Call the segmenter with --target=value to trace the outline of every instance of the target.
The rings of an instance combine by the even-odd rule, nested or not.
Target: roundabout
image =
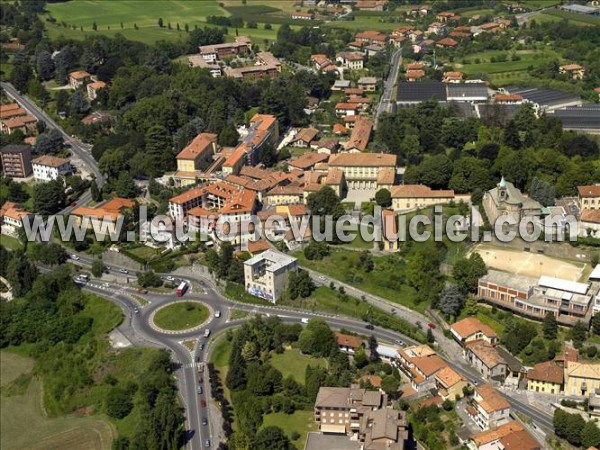
[[[211,309],[200,301],[194,300],[171,302],[161,306],[153,311],[150,316],[149,322],[156,331],[168,334],[173,334],[188,333],[199,329],[207,322],[212,313]]]

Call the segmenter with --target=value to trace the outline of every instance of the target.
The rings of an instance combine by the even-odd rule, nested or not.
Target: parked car
[[[119,268],[119,272],[124,274],[128,274],[130,272],[126,269],[121,268],[120,270]]]
[[[208,425],[208,421],[207,418],[202,418],[202,424],[203,426],[207,426]]]
[[[202,386],[198,386],[197,391],[198,395],[199,395],[203,394],[203,390]]]
[[[210,448],[211,444],[210,440],[208,439],[206,439],[204,443],[205,448]]]
[[[72,256],[71,254],[71,259],[77,261],[81,260],[80,259],[80,257],[74,254]]]
[[[206,406],[206,402],[203,398],[201,401],[201,406],[202,408],[206,408],[207,404]]]
[[[432,329],[436,329],[436,325],[435,324],[430,322],[428,325],[429,328]]]

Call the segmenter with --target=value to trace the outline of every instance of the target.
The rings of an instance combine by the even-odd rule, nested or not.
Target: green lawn
[[[229,366],[228,366],[231,349],[231,343],[225,339],[221,339],[213,348],[210,361],[214,364],[215,369],[219,372],[219,378],[226,398],[231,402],[230,394],[225,382]]]
[[[526,7],[530,8],[534,10],[540,9],[553,6],[559,3],[558,1],[554,0],[526,0],[520,3],[522,4]]]
[[[402,22],[386,22],[384,17],[370,16],[365,16],[357,15],[353,21],[332,21],[324,24],[325,27],[346,29],[354,31],[360,30],[364,31],[369,30],[389,32],[407,24]]]
[[[291,441],[297,449],[304,449],[305,444],[307,437],[307,433],[317,430],[314,420],[313,411],[296,410],[293,414],[289,415],[282,412],[267,414],[264,417],[263,427],[270,426],[277,426],[284,430],[285,434],[291,439],[291,435],[294,430],[300,434],[299,440]]]
[[[197,326],[206,321],[209,315],[208,308],[197,302],[185,302],[172,304],[158,310],[154,316],[154,324],[160,328],[167,330],[173,330],[175,331],[188,329]]]
[[[567,19],[571,23],[580,26],[600,26],[600,17],[584,14],[574,13],[558,9],[551,9],[544,12],[543,15],[555,16],[562,20],[563,19]]]
[[[144,259],[145,261],[149,261],[155,258],[160,255],[160,250],[150,247],[144,245],[140,245],[139,247],[132,248],[126,250],[129,252],[140,258]]]
[[[42,406],[41,395],[41,384],[37,379],[32,378],[24,394],[0,397],[0,447],[4,450],[31,448],[43,450],[48,449],[68,448],[75,449],[110,449],[112,441],[116,436],[116,430],[108,421],[98,417],[76,417],[72,415],[52,418],[48,418]],[[3,387],[19,375],[31,374],[33,363],[32,359],[24,358],[5,351],[1,352],[2,382]]]
[[[1,245],[10,250],[17,250],[22,248],[22,245],[20,241],[12,236],[0,235],[0,245]]]
[[[301,354],[298,349],[286,349],[283,354],[272,353],[271,358],[271,364],[282,373],[283,378],[287,378],[291,374],[297,382],[304,384],[304,377],[306,368],[308,365],[326,367],[327,361],[323,358],[316,358]]]

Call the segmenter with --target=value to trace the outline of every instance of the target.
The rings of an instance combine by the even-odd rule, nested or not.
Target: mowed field
[[[113,439],[116,437],[116,431],[110,423],[96,418],[71,416],[54,418],[47,418],[43,410],[41,396],[41,383],[33,377],[24,395],[4,396],[0,397],[0,449],[5,450],[20,450],[24,449],[41,450],[57,449],[66,450],[109,450]],[[0,352],[1,374],[2,387],[6,386],[20,375],[31,373],[33,366],[33,360],[7,352]]]
[[[241,2],[233,0],[219,2],[215,0],[160,1],[148,0],[143,1],[123,0],[76,0],[67,2],[46,4],[46,8],[49,14],[57,20],[56,24],[45,22],[51,39],[62,35],[67,38],[82,39],[87,35],[101,34],[111,37],[120,34],[129,39],[151,44],[159,40],[177,41],[187,39],[187,34],[184,30],[186,23],[192,31],[194,27],[217,26],[206,23],[207,16],[228,16],[232,14],[225,8],[242,6]],[[239,34],[249,35],[254,42],[261,43],[265,40],[275,40],[280,25],[273,22],[271,30],[264,30],[264,23],[270,23],[266,15],[264,22],[257,19],[258,29],[239,28]],[[286,16],[294,9],[292,0],[258,1],[249,0],[246,5],[250,11],[258,6],[263,5],[282,10],[280,14]],[[230,27],[228,39],[232,41],[236,30]],[[159,18],[163,19],[164,26],[160,28],[157,23]],[[97,31],[93,31],[92,26],[95,21],[97,25]],[[179,22],[180,30],[175,29]],[[167,28],[170,22],[171,29]],[[64,27],[63,22],[69,26]]]
[[[571,281],[581,281],[586,267],[586,263],[573,262],[551,257],[546,255],[506,249],[484,244],[480,244],[472,250],[478,252],[488,267],[518,275],[528,276],[536,278],[545,275],[565,279]]]

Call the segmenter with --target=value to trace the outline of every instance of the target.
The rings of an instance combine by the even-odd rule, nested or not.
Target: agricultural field
[[[250,2],[242,7],[238,1],[220,2],[211,0],[199,2],[191,1],[145,2],[142,11],[139,6],[139,2],[128,0],[117,2],[106,2],[95,0],[77,0],[70,2],[48,4],[45,19],[51,16],[57,20],[55,24],[46,22],[50,37],[55,38],[61,35],[67,38],[80,39],[100,33],[113,38],[117,34],[122,34],[125,38],[151,44],[159,40],[165,40],[175,42],[179,40],[183,41],[188,37],[184,29],[186,23],[191,30],[195,27],[214,26],[206,22],[206,18],[211,15],[226,16],[236,15],[243,17],[245,21],[256,21],[259,28],[239,30],[239,34],[248,35],[255,43],[261,43],[265,40],[275,40],[280,24],[290,22],[288,11],[292,10],[293,3],[285,1],[270,2],[268,6],[262,6],[255,2]],[[235,28],[229,28],[228,40],[233,40],[236,32]],[[264,29],[264,23],[273,23],[271,30]],[[159,18],[163,19],[164,27],[160,28],[157,23]],[[92,26],[95,21],[98,31],[93,31]],[[267,7],[270,15],[264,13]],[[223,9],[219,3],[224,3]],[[167,28],[170,22],[171,29]]]
[[[107,421],[96,418],[69,416],[49,418],[43,409],[41,398],[42,389],[41,384],[37,379],[31,377],[25,392],[14,395],[0,397],[0,413],[1,417],[0,448],[8,450],[15,449],[35,449],[39,450],[65,448],[87,450],[96,450],[110,449],[112,441],[116,436],[116,432],[113,426]],[[33,360],[4,351],[0,354],[2,371],[2,384],[3,392],[5,387],[20,376],[30,376],[33,368]]]
[[[385,32],[390,32],[406,24],[400,18],[398,22],[390,22],[385,18],[377,16],[367,16],[357,15],[353,21],[332,21],[324,24],[325,27],[347,29],[352,31],[363,30],[369,30]]]

